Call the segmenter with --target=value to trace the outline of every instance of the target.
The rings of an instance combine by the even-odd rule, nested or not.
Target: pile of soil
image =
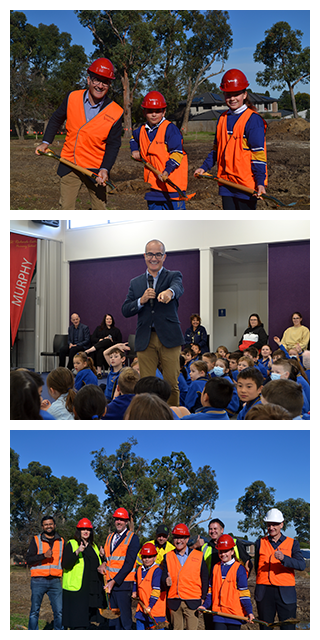
[[[10,586],[11,604],[10,611],[11,615],[18,614],[29,617],[31,597],[30,582],[30,573],[29,569],[23,569],[11,572],[10,579]],[[296,585],[298,605],[297,608],[297,619],[301,621],[297,628],[309,629],[310,620],[310,576],[308,571],[296,572]],[[53,629],[53,616],[51,607],[48,596],[45,595],[41,606],[39,619],[46,621],[45,629]],[[257,611],[254,599],[255,579],[255,574],[252,573],[248,581],[253,607],[254,616],[257,616]],[[258,623],[242,625],[241,629],[254,630],[259,629]],[[203,617],[200,614],[198,628],[200,630],[204,630]],[[132,606],[133,620],[136,606]],[[21,628],[21,625],[14,628]]]
[[[290,210],[310,210],[310,124],[303,119],[293,120],[268,121],[267,144],[269,184],[267,192],[287,205],[296,203]],[[26,140],[21,142],[11,141],[11,210],[59,210],[59,178],[57,174],[57,160],[35,155],[35,148],[41,141]],[[117,188],[108,195],[107,207],[112,210],[143,210],[148,208],[144,196],[149,187],[143,182],[143,166],[131,159],[128,140],[123,140],[117,159],[111,173],[111,178]],[[197,141],[186,141],[185,146],[189,162],[189,175],[188,194],[197,193],[186,205],[187,210],[222,210],[221,199],[218,194],[218,183],[212,180],[194,178],[193,173],[202,164],[212,147],[212,142],[201,142]],[[76,205],[76,210],[87,210],[90,206],[86,188],[82,185]],[[278,208],[275,204],[265,200],[258,200],[257,210]],[[57,153],[61,153],[61,145],[57,142],[50,146]],[[215,168],[211,171],[215,176]]]

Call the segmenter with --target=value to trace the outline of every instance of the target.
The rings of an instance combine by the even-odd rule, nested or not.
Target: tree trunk
[[[295,97],[293,88],[291,84],[289,82],[288,85],[290,94],[293,111],[293,116],[294,118],[298,118],[298,114],[297,110]]]
[[[132,119],[131,108],[132,106],[130,94],[130,84],[128,75],[126,71],[124,71],[124,76],[122,77],[123,93],[123,102],[124,114],[123,118],[124,134],[124,138],[131,138],[132,134]]]
[[[15,129],[19,140],[22,141],[24,140],[24,126],[20,119],[16,119],[14,122]]]

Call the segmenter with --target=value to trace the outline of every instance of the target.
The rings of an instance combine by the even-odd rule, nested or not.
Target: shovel
[[[248,617],[235,615],[221,612],[222,611],[213,611],[205,609],[200,609],[201,612],[213,615],[218,615],[225,618],[229,618],[238,620],[244,623],[250,622],[249,621]],[[270,628],[281,625],[286,624],[294,624],[300,621],[296,619],[289,619],[285,621],[269,623],[256,618],[252,619],[252,623],[256,622],[262,625]]]
[[[196,174],[196,178],[203,178],[212,179],[218,181],[219,183],[230,187],[230,186],[238,190],[242,191],[251,195],[258,196],[256,190],[250,188],[243,185],[240,185],[221,178],[216,177],[206,172],[207,173],[201,174]],[[295,202],[288,204],[282,202],[274,197],[266,194],[260,194],[259,198],[270,200],[276,203],[277,206],[285,207],[289,207],[293,206],[297,203]]]
[[[179,200],[183,200],[186,201],[190,199],[196,195],[195,193],[191,194],[188,196],[184,195],[181,189],[173,182],[168,178],[166,178],[165,181],[167,183],[175,189],[179,195]],[[161,175],[162,177],[162,172],[158,170],[151,164],[145,160],[141,157],[140,158],[140,159],[133,158],[133,156],[131,156],[133,160],[140,162],[148,169],[156,175],[158,176]]]
[[[114,619],[119,618],[121,614],[120,609],[116,608],[112,609],[110,606],[109,597],[108,591],[105,591],[106,599],[107,603],[107,607],[103,609],[99,609],[101,616],[107,619]],[[104,581],[105,587],[107,584],[107,580],[105,576],[102,577],[104,577]]]
[[[133,600],[137,601],[140,605],[142,608],[144,613],[152,620],[153,624],[153,626],[149,629],[147,630],[158,630],[163,629],[168,626],[168,625],[167,621],[157,623],[153,616],[152,616],[150,612],[147,612],[146,608],[143,602],[137,597],[138,598],[133,598]]]
[[[69,167],[87,176],[95,183],[96,183],[97,174],[87,169],[73,163],[60,156],[50,149],[48,148],[46,152],[38,151],[38,154],[54,158],[55,159]],[[116,188],[114,184],[110,181],[106,181],[105,184],[114,189]]]

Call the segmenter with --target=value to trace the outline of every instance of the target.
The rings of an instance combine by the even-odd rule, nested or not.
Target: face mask
[[[224,370],[223,368],[219,366],[215,366],[213,369],[214,374],[219,377],[223,376],[224,372]]]
[[[273,372],[271,372],[270,376],[271,380],[277,380],[281,379],[281,374]]]

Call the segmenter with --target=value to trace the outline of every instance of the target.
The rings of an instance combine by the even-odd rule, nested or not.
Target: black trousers
[[[270,585],[266,587],[265,595],[261,601],[257,601],[258,618],[266,622],[271,623],[275,622],[276,612],[278,615],[279,621],[283,621],[292,618],[296,618],[296,602],[292,603],[286,604],[281,597],[279,587]],[[281,630],[295,630],[295,624],[286,624],[280,627]],[[260,625],[260,630],[272,630],[267,627]]]
[[[255,210],[257,205],[257,197],[252,197],[248,200],[230,196],[222,196],[223,210]]]
[[[81,351],[83,351],[84,350],[77,346],[69,348],[68,346],[61,348],[59,354],[59,366],[61,367],[65,367],[66,356],[69,356],[69,360],[67,366],[71,371],[73,367],[73,359],[76,354]]]

